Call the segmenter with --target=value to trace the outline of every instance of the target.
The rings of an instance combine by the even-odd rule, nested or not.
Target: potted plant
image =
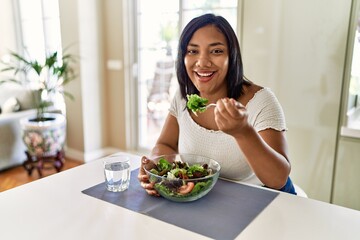
[[[7,82],[14,82],[32,90],[37,112],[35,116],[27,117],[20,120],[23,132],[23,140],[27,148],[28,159],[33,156],[38,157],[55,156],[61,153],[62,155],[66,136],[66,119],[64,115],[56,105],[57,101],[63,101],[64,96],[73,99],[73,96],[64,90],[63,86],[76,78],[73,66],[72,65],[75,61],[75,57],[70,54],[60,53],[56,51],[47,55],[43,61],[33,60],[29,59],[14,52],[10,52],[10,61],[2,63],[6,66],[1,72],[12,71],[14,76],[21,74],[24,76],[22,79],[10,78],[0,81],[0,84]]]

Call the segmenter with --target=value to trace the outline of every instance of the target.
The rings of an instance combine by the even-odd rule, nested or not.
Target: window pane
[[[52,52],[61,50],[61,37],[60,26],[60,22],[59,18],[49,18],[44,21],[45,48],[47,52]]]
[[[152,14],[141,14],[139,17],[140,24],[139,25],[139,30],[138,34],[139,40],[139,48],[165,48],[167,41],[171,43],[171,41],[176,41],[178,33],[178,13],[160,13],[155,16]]]
[[[178,12],[179,10],[179,0],[150,0],[152,1],[146,0],[140,0],[138,1],[139,11],[141,13],[151,13],[151,12],[155,15],[159,12]]]
[[[24,51],[24,55],[32,60],[36,60],[42,63],[45,59],[45,53],[52,51],[61,50],[61,41],[60,30],[59,15],[58,0],[18,0],[19,21],[21,25],[21,33],[19,41],[20,41]],[[36,77],[35,72],[26,76],[30,79]]]
[[[27,53],[31,58],[36,59],[40,61],[44,59],[45,54],[44,43],[44,37],[42,23],[42,19],[33,19],[35,20],[22,22],[22,32],[24,48],[26,48]]]
[[[169,106],[171,85],[174,80],[174,55],[176,52],[178,35],[179,9],[179,0],[157,0],[153,1],[143,0],[138,2],[139,9],[138,18],[138,76],[138,84],[139,134],[139,146],[148,148],[154,145],[156,140],[160,133],[160,129],[167,114]],[[161,8],[154,8],[154,6],[161,6]]]
[[[21,21],[34,19],[35,18],[41,19],[42,17],[42,13],[41,0],[19,0],[20,14]]]
[[[225,8],[236,8],[237,6],[237,0],[195,0],[197,1],[191,0],[185,0],[183,1],[184,7],[184,9],[195,9],[199,8],[206,9]]]
[[[215,15],[219,15],[224,17],[230,23],[236,33],[237,23],[237,9],[219,9],[209,10],[199,9],[197,10],[188,10],[183,12],[183,27],[185,27],[185,25],[195,17],[202,15],[206,13],[214,13]]]
[[[58,0],[44,0],[42,1],[43,5],[43,8],[44,18],[55,18],[59,17],[59,11]]]
[[[348,110],[354,110],[355,108],[359,108],[359,104],[360,102],[359,98],[360,88],[360,31],[359,33],[360,27],[358,27],[356,32],[355,33],[355,38],[354,43],[352,60],[351,69],[351,75],[349,89]],[[360,18],[359,21],[360,23]]]

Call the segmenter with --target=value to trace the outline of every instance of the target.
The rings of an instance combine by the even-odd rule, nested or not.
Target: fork
[[[216,107],[216,104],[215,103],[211,103],[209,104],[204,107],[198,108],[201,109],[206,109],[204,111],[208,109],[210,107]],[[197,116],[198,116],[196,111],[192,111],[196,117]]]
[[[205,109],[206,107],[206,109],[212,106],[216,107],[216,104],[215,103],[211,103],[207,105],[206,105]]]

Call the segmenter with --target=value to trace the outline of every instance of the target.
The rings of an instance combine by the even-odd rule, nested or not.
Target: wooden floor
[[[6,170],[0,171],[0,192],[31,182],[36,180],[40,178],[39,177],[38,173],[35,168],[30,176],[29,176],[27,172],[23,166],[16,166],[18,167],[11,168]],[[62,171],[81,165],[84,162],[68,159],[66,159]],[[55,169],[48,166],[47,165],[47,169],[43,170],[42,175],[43,173],[43,178],[57,173]]]

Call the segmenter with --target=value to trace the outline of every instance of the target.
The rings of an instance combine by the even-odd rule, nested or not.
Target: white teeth
[[[197,72],[198,75],[202,77],[207,77],[213,74],[212,72],[210,73],[201,73]]]

